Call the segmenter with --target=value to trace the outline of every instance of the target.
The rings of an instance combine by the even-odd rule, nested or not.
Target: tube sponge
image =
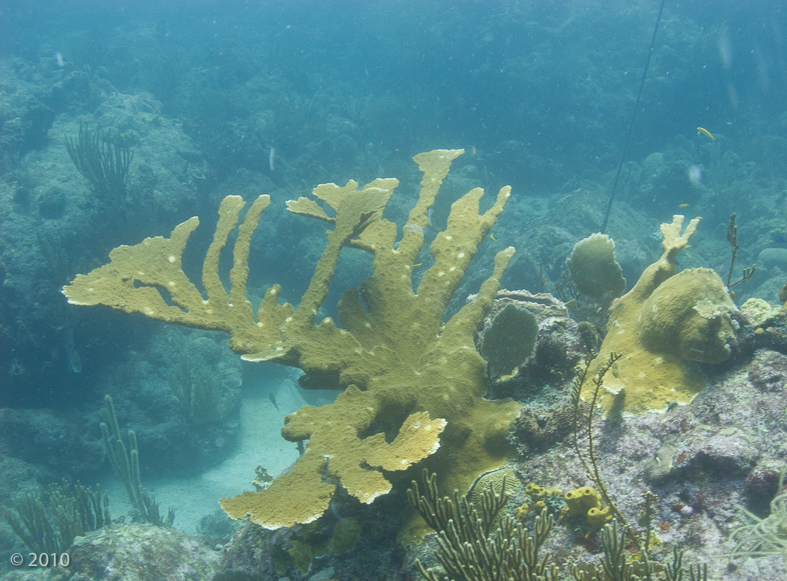
[[[586,486],[575,490],[570,490],[563,495],[566,502],[566,506],[561,513],[561,517],[581,516],[586,517],[590,530],[586,536],[601,528],[613,518],[610,507],[601,508],[601,497],[594,488]]]
[[[589,510],[600,507],[601,496],[591,487],[586,486],[575,490],[568,491],[563,495],[566,502],[566,506],[562,512],[562,516],[582,516],[587,515]]]

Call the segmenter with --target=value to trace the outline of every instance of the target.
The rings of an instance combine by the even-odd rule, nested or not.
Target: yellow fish
[[[416,268],[414,267],[418,267],[422,266],[423,263],[416,263],[418,264],[414,264],[413,267]]]
[[[706,129],[702,127],[697,127],[698,134],[699,133],[704,134],[711,139],[715,141],[715,137],[714,136],[711,132]]]
[[[690,204],[686,203],[683,203],[679,205],[679,208],[684,208],[689,207]]]
[[[496,240],[493,234],[490,233],[490,237],[492,241],[496,241]]]

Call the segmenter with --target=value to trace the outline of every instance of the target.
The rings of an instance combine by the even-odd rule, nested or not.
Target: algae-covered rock
[[[195,579],[210,579],[218,571],[221,561],[221,554],[194,540],[184,533],[174,529],[142,524],[125,524],[111,526],[78,538],[68,551],[70,562],[68,567],[52,567],[52,581],[97,581],[122,579],[126,581],[185,581]]]

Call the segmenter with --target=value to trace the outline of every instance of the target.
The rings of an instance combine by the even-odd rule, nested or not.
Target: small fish
[[[178,155],[189,163],[198,163],[203,159],[200,153],[192,151],[175,150]]]
[[[273,393],[269,393],[268,396],[269,399],[273,405],[276,409],[277,410],[279,410],[279,408],[277,404],[276,399]]]
[[[787,238],[783,235],[779,235],[773,234],[772,237],[772,241],[773,243],[782,244],[787,243]]]
[[[67,366],[70,371],[74,373],[80,373],[82,370],[82,364],[81,359],[77,351],[72,348],[66,352],[66,358]]]
[[[269,153],[269,166],[271,171],[275,171],[275,148],[271,147]]]
[[[679,208],[685,208],[690,206],[690,204],[686,203],[681,203],[683,204],[679,204]]]
[[[694,219],[700,220],[705,219],[701,216],[696,216]]]
[[[711,140],[715,141],[715,137],[714,136],[711,132],[706,129],[702,127],[697,127],[698,134],[703,134],[710,138]]]
[[[491,233],[490,232],[490,237],[492,241],[496,241],[496,240],[493,234]]]
[[[691,248],[692,246],[691,244],[687,244],[683,247],[686,248]]]
[[[693,258],[691,254],[687,252],[686,251],[685,255],[688,259],[692,259]]]
[[[65,327],[63,331],[63,346],[65,354],[67,369],[74,373],[80,373],[82,369],[82,364],[80,356],[74,347],[73,329],[69,327]]]
[[[413,267],[416,268],[414,267],[419,267],[423,265],[423,263],[416,263],[418,264],[414,264]]]

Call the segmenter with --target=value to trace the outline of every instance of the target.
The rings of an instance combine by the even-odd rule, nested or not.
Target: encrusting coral
[[[734,324],[729,315],[737,310],[718,274],[709,269],[700,268],[688,269],[676,274],[678,252],[684,248],[695,231],[699,220],[692,219],[682,234],[683,216],[675,215],[672,222],[661,224],[663,254],[659,260],[647,267],[634,287],[611,306],[606,336],[587,377],[592,378],[613,353],[621,353],[605,378],[601,404],[607,409],[614,407],[635,413],[646,411],[664,411],[671,403],[686,404],[705,386],[705,379],[696,362],[719,363],[726,360],[731,353],[727,341],[734,335]],[[583,395],[593,387],[589,380],[583,388]]]
[[[121,246],[110,252],[110,263],[76,279],[62,290],[72,304],[104,305],[168,322],[229,333],[229,346],[249,361],[272,361],[304,369],[303,387],[344,389],[334,403],[320,407],[306,406],[286,417],[282,437],[294,442],[309,440],[302,457],[266,489],[220,500],[223,508],[233,519],[247,516],[268,529],[313,521],[327,509],[337,483],[366,504],[392,488],[382,471],[403,470],[443,447],[432,462],[450,489],[466,490],[477,474],[501,465],[511,452],[506,436],[521,407],[511,400],[485,401],[488,383],[484,361],[474,348],[474,335],[494,299],[503,272],[515,249],[509,247],[496,255],[493,271],[476,296],[445,322],[444,314],[481,241],[487,236],[509,197],[510,187],[502,188],[491,208],[481,214],[478,205],[484,190],[475,188],[453,203],[446,228],[430,244],[434,262],[413,291],[413,265],[422,247],[430,210],[452,163],[463,150],[437,150],[414,157],[423,175],[420,195],[399,238],[396,225],[381,216],[399,181],[379,178],[359,190],[357,183],[320,185],[312,191],[331,211],[307,197],[288,202],[289,211],[330,223],[325,247],[307,291],[297,307],[278,303],[279,286],[269,289],[255,314],[246,295],[250,238],[270,198],[262,195],[255,200],[239,225],[227,292],[219,275],[219,258],[245,204],[239,196],[229,196],[221,203],[216,231],[203,264],[202,279],[205,297],[181,269],[181,257],[189,236],[198,225],[196,216],[175,227],[170,238],[152,237],[134,246]],[[315,325],[315,317],[326,296],[341,249],[347,245],[373,254],[373,273],[361,286],[345,292],[338,305],[340,328],[328,317]]]

